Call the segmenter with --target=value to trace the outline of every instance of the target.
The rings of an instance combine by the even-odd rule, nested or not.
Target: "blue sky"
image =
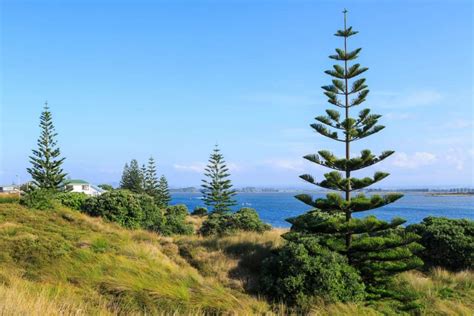
[[[1,5],[1,146],[0,183],[12,183],[18,174],[21,182],[27,179],[28,158],[39,134],[38,120],[44,101],[48,100],[52,110],[62,152],[66,156],[65,169],[72,178],[84,178],[96,183],[118,183],[124,163],[134,158],[144,163],[151,154],[158,162],[159,172],[165,174],[173,187],[199,184],[203,167],[215,143],[219,144],[231,168],[233,181],[238,186],[307,186],[297,175],[310,172],[318,178],[326,171],[302,160],[303,155],[325,148],[342,155],[343,146],[314,133],[308,125],[329,106],[319,88],[331,81],[323,71],[332,67],[332,61],[326,57],[343,44],[333,33],[342,26],[342,8],[349,9],[348,22],[360,33],[349,42],[349,48],[363,47],[359,63],[370,68],[365,76],[371,92],[365,105],[383,116],[381,120],[387,129],[354,145],[353,154],[367,147],[376,152],[393,148],[397,154],[368,172],[383,170],[393,174],[379,185],[385,187],[413,186],[473,185],[474,151],[472,5],[470,1],[136,1],[22,1],[2,0]]]

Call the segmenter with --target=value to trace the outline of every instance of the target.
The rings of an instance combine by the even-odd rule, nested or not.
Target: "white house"
[[[105,192],[105,190],[91,184],[86,181],[78,179],[69,179],[71,180],[66,180],[64,183],[64,187],[66,191],[73,192],[84,193],[88,195],[95,196],[99,195]]]
[[[19,186],[12,184],[10,185],[0,185],[0,193],[14,194],[18,194],[20,193],[20,189]]]

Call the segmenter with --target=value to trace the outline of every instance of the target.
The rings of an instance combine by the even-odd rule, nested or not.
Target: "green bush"
[[[251,208],[245,208],[240,208],[240,210],[233,214],[233,222],[235,229],[245,231],[251,231],[262,232],[271,229],[271,226],[261,221],[258,214],[255,209]]]
[[[55,207],[54,198],[55,192],[51,190],[42,189],[36,188],[32,188],[27,191],[20,199],[20,204],[21,204],[29,208],[40,210],[44,210],[51,209]]]
[[[114,190],[113,186],[112,186],[108,184],[101,184],[99,185],[98,186],[98,187],[106,191],[110,191]]]
[[[420,242],[425,248],[419,255],[425,263],[426,268],[439,266],[454,271],[474,268],[474,221],[465,219],[451,219],[439,217],[427,217],[421,223],[408,226],[406,230],[422,236]]]
[[[129,228],[141,228],[146,221],[145,225],[149,225],[147,215],[153,210],[143,210],[142,207],[144,197],[140,197],[139,195],[123,190],[119,190],[115,191],[112,191],[87,199],[84,203],[82,210],[86,213],[92,216],[100,216],[110,221],[118,223],[123,226]]]
[[[193,229],[192,225],[186,222],[186,218],[189,213],[187,207],[184,205],[176,205],[167,207],[164,213],[164,221],[160,231],[162,234],[167,235],[181,234],[188,235],[193,233]]]
[[[77,192],[64,192],[57,194],[55,197],[61,204],[72,209],[77,210],[81,210],[84,203],[87,198],[89,198],[85,193]]]
[[[203,223],[200,230],[200,233],[205,236],[212,235],[217,235],[230,234],[239,231],[251,231],[262,232],[271,229],[271,226],[262,222],[255,210],[251,208],[243,208],[235,213],[211,213]]]
[[[191,214],[191,215],[196,216],[204,216],[208,214],[208,212],[207,208],[203,207],[195,207],[195,208]]]
[[[208,217],[202,224],[201,229],[200,227],[199,233],[204,236],[216,235],[220,235],[227,234],[235,232],[235,227],[233,224],[233,213],[211,213]]]
[[[308,237],[300,239],[300,243],[290,242],[279,249],[275,250],[274,254],[263,262],[262,273],[260,283],[262,293],[272,300],[285,302],[291,306],[296,306],[304,310],[319,299],[332,302],[362,301],[365,296],[365,287],[357,271],[347,263],[346,258],[319,245],[315,239]]]

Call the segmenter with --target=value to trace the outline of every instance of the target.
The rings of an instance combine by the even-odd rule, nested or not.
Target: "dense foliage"
[[[100,216],[110,221],[116,222],[125,227],[134,229],[141,228],[157,232],[164,235],[181,234],[189,234],[193,232],[191,224],[186,223],[186,215],[189,213],[185,206],[180,205],[176,206],[170,206],[164,209],[159,207],[151,196],[144,194],[138,194],[125,190],[114,190],[95,197],[90,197],[83,203],[82,210],[86,213],[92,216]]]
[[[271,226],[261,221],[256,211],[251,208],[241,208],[240,210],[234,213],[229,212],[221,213],[211,213],[203,223],[200,229],[200,233],[205,236],[212,235],[221,235],[233,233],[240,231],[247,231],[262,232],[271,229]]]
[[[200,206],[196,207],[195,207],[192,213],[191,214],[191,215],[196,216],[204,216],[208,214],[208,212],[207,208],[203,207],[198,207]]]
[[[264,261],[262,275],[260,284],[262,292],[274,301],[282,301],[290,305],[296,305],[303,308],[309,307],[320,299],[331,302],[336,301],[360,301],[365,297],[364,285],[357,271],[348,264],[345,257],[322,246],[313,238],[301,238],[298,243],[290,242],[281,248],[276,250],[274,255]]]
[[[55,199],[57,200],[63,205],[72,209],[77,210],[81,210],[85,202],[89,196],[88,197],[85,193],[75,192],[62,192],[55,195]]]
[[[98,187],[106,191],[110,191],[114,190],[113,186],[108,184],[102,184],[98,185]]]
[[[331,85],[322,87],[329,103],[343,110],[342,115],[339,111],[332,109],[326,110],[326,116],[319,116],[314,119],[318,122],[310,125],[316,132],[330,139],[343,143],[345,148],[345,157],[341,158],[326,150],[321,150],[316,154],[311,154],[303,157],[309,161],[333,170],[324,175],[324,180],[318,181],[308,174],[300,175],[302,179],[312,184],[329,190],[343,192],[328,194],[326,198],[313,199],[310,195],[304,194],[295,197],[315,209],[308,213],[288,220],[292,225],[291,236],[297,234],[314,236],[328,248],[347,257],[349,264],[357,268],[373,297],[388,295],[392,275],[420,266],[423,262],[412,253],[422,247],[416,244],[417,235],[403,232],[399,226],[406,221],[397,217],[390,222],[382,221],[373,216],[362,218],[353,218],[353,214],[375,209],[393,202],[402,197],[401,194],[374,195],[366,196],[362,193],[352,196],[353,192],[359,191],[387,177],[389,173],[375,172],[374,177],[356,178],[352,176],[353,172],[373,165],[392,155],[394,151],[384,151],[379,156],[372,154],[370,150],[363,150],[359,156],[351,157],[351,143],[363,139],[382,130],[385,126],[377,125],[380,115],[374,114],[367,108],[360,111],[356,117],[350,117],[350,109],[364,103],[369,92],[365,78],[353,79],[369,69],[357,63],[350,65],[348,63],[358,58],[361,49],[347,50],[347,39],[358,33],[350,27],[346,27],[346,11],[344,11],[344,29],[336,32],[335,36],[343,38],[344,48],[336,50],[336,54],[328,57],[343,63],[334,65],[332,70],[324,72],[334,78]]]
[[[426,248],[420,253],[426,267],[443,267],[450,270],[456,271],[466,269],[474,269],[474,221],[465,219],[451,219],[445,218],[427,217],[421,223],[408,226],[407,230],[421,236],[420,243]]]
[[[189,213],[188,208],[184,205],[175,205],[173,206],[169,206],[165,209],[164,214],[164,222],[160,229],[160,233],[167,235],[173,235],[177,234],[184,235],[188,235],[193,233],[193,226],[186,222],[186,218]]]
[[[108,191],[101,195],[87,199],[83,206],[83,211],[92,216],[100,216],[110,221],[116,222],[123,226],[128,228],[153,227],[161,227],[162,218],[159,216],[160,211],[156,206],[152,198],[147,195],[139,194],[135,194],[129,191],[123,190]]]
[[[60,158],[61,154],[55,138],[57,134],[53,125],[52,116],[47,103],[45,103],[43,111],[40,117],[40,123],[41,133],[37,143],[38,148],[32,150],[33,155],[29,157],[32,166],[26,170],[32,176],[33,184],[39,188],[49,190],[58,190],[62,184],[67,174],[63,171],[62,166],[65,158]]]
[[[168,183],[166,177],[162,175],[159,180],[157,189],[157,193],[156,197],[157,201],[161,207],[167,207],[171,201],[171,195],[169,190]]]
[[[23,194],[21,198],[20,203],[25,206],[32,209],[43,210],[51,209],[55,207],[54,200],[55,191],[50,189],[31,188]]]
[[[203,194],[203,201],[207,206],[212,208],[212,212],[222,213],[230,211],[230,207],[236,205],[235,201],[232,197],[236,195],[236,191],[232,189],[232,185],[231,180],[227,178],[230,176],[229,171],[225,163],[224,158],[216,144],[216,146],[209,158],[209,162],[205,170],[206,179],[201,180],[203,181],[201,193]]]
[[[142,193],[144,190],[143,184],[144,182],[144,176],[140,168],[137,160],[132,159],[129,165],[127,162],[124,167],[120,184],[121,189],[129,190],[135,193]]]

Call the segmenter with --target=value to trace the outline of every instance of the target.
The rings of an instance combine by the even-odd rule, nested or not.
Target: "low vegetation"
[[[439,267],[443,267],[449,270],[456,271],[467,269],[474,269],[474,222],[466,219],[454,219],[429,217],[424,219],[421,223],[408,226],[407,230],[415,233],[421,236],[420,243],[424,246],[424,250],[420,254],[425,264],[425,268]]]

